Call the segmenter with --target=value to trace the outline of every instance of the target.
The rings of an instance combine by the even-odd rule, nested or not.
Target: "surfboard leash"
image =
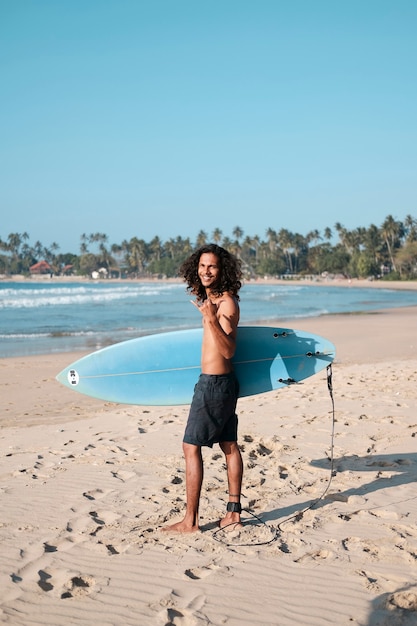
[[[241,509],[246,512],[273,533],[272,537],[268,540],[258,542],[236,543],[228,542],[223,538],[218,536],[219,533],[230,526],[236,525],[236,521],[223,527],[216,529],[213,533],[213,538],[217,541],[222,543],[230,547],[240,547],[263,546],[268,545],[276,541],[281,535],[283,525],[292,520],[301,521],[306,512],[313,509],[319,502],[323,500],[329,489],[334,475],[334,449],[335,427],[335,405],[333,391],[333,379],[332,366],[330,363],[326,369],[327,386],[331,400],[332,412],[331,410],[332,418],[331,438],[330,451],[330,472],[326,487],[321,495],[302,510],[285,519],[275,527],[269,525],[251,510],[246,508]],[[244,527],[245,522],[241,522]]]
[[[229,547],[251,547],[268,545],[277,540],[280,535],[278,528],[270,526],[250,509],[242,507],[242,511],[250,515],[258,522],[273,533],[271,538],[268,540],[256,542],[257,541],[243,543],[227,542],[225,537],[218,536],[219,533],[232,526],[236,526],[237,522],[233,522],[222,527],[217,528],[212,535],[215,540]],[[251,523],[244,520],[239,523],[243,526],[248,525]]]
[[[327,484],[322,494],[309,505],[302,510],[287,518],[278,524],[277,531],[281,531],[283,525],[292,520],[301,521],[301,520],[306,512],[313,509],[318,503],[324,499],[330,487],[333,478],[335,474],[334,469],[334,449],[335,427],[335,405],[333,391],[333,379],[332,366],[330,363],[326,369],[327,386],[331,400],[332,410],[331,412],[332,416],[331,439],[330,448],[330,470]]]

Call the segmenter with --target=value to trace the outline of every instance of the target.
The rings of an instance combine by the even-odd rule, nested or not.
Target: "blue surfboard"
[[[202,329],[193,329],[146,336],[116,344],[87,355],[68,366],[57,375],[57,380],[65,386],[83,394],[107,401],[136,405],[178,405],[190,403],[195,385],[200,373]],[[265,327],[242,327],[238,329],[236,351],[232,362],[240,385],[240,398],[278,389],[303,380],[317,373],[331,363],[335,357],[335,346],[323,337],[292,329]]]

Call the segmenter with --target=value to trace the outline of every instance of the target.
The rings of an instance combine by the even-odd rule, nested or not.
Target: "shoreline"
[[[246,295],[242,289],[242,303],[247,296],[250,304],[241,317],[241,325],[291,326],[300,330],[317,316],[326,320],[336,316],[351,316],[368,315],[399,308],[410,309],[416,305],[417,282],[412,283],[413,288],[407,283],[392,283],[393,290],[380,283],[378,288],[365,292],[360,290],[376,284],[368,281],[333,281],[324,283],[305,281],[283,281],[252,281],[247,283]],[[18,319],[28,331],[9,335],[5,332],[1,359],[17,356],[32,356],[65,353],[90,353],[109,345],[146,335],[195,328],[199,322],[190,316],[174,320],[173,325],[162,328],[160,323],[146,323],[147,328],[138,328],[133,316],[117,328],[117,317],[113,321],[116,331],[98,328],[90,321],[91,332],[83,333],[84,327],[80,322],[68,330],[60,329],[59,308],[52,311],[52,321],[49,328],[44,323],[41,309],[37,309],[36,325],[29,326],[24,320],[30,320],[19,305]],[[183,282],[178,280],[145,282],[138,280],[132,283],[111,280],[76,283],[72,281],[50,283],[49,279],[41,282],[27,281],[14,290],[11,284],[3,292],[4,299],[16,299],[17,303],[30,297],[33,286],[36,294],[49,294],[52,304],[64,294],[74,304],[71,294],[79,291],[111,293],[113,298],[119,299],[119,292],[153,291],[158,293],[161,288],[164,299],[173,289],[177,293]],[[258,300],[258,287],[261,299],[269,300],[261,315]],[[339,287],[339,291],[332,291],[332,287]]]
[[[417,280],[413,281],[392,281],[338,278],[315,277],[311,279],[297,279],[259,278],[243,281],[243,287],[245,284],[256,285],[283,285],[288,286],[292,285],[315,286],[324,286],[354,288],[376,288],[400,290],[417,290]],[[118,278],[98,279],[96,280],[89,277],[63,276],[54,276],[51,278],[47,275],[41,275],[30,277],[16,275],[9,277],[2,275],[0,278],[0,287],[3,282],[20,284],[25,283],[78,283],[104,284],[111,283],[168,283],[181,284],[184,282],[179,278],[130,278],[122,279]]]

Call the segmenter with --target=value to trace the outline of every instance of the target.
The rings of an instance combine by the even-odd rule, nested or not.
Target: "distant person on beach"
[[[241,506],[240,501],[243,470],[242,458],[237,442],[237,425],[236,405],[238,394],[238,383],[234,373],[231,360],[235,352],[237,331],[239,320],[239,292],[242,277],[240,261],[221,246],[210,244],[201,247],[182,264],[179,273],[187,284],[187,290],[197,298],[192,302],[202,314],[203,333],[201,359],[201,374],[196,385],[183,440],[183,449],[186,467],[186,510],[184,519],[163,529],[167,531],[194,532],[199,529],[199,504],[203,478],[203,468],[202,447],[218,443],[225,456],[227,471],[229,498],[225,515],[220,521],[220,527],[240,525]]]

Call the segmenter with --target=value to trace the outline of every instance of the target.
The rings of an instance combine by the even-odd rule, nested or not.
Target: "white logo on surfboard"
[[[67,376],[68,377],[68,381],[72,387],[78,385],[79,381],[79,376],[78,372],[74,369],[70,369]]]

